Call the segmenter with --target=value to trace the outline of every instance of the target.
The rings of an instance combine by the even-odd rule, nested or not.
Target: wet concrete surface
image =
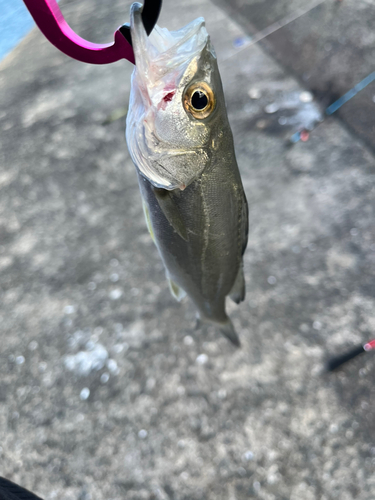
[[[217,0],[218,4],[224,7],[245,29],[249,35],[254,35],[281,20],[281,24],[288,22],[286,26],[267,36],[261,43],[264,49],[271,53],[280,63],[297,77],[303,86],[311,90],[321,104],[323,110],[356,85],[372,72],[375,50],[373,27],[375,16],[373,2],[365,0],[361,1],[351,0],[327,0],[321,3],[301,0],[291,2],[268,0],[264,1],[250,0]],[[342,107],[336,114],[349,128],[354,133],[374,150],[375,146],[374,96],[375,92],[375,82],[373,82]],[[292,17],[299,16],[295,21],[289,22]]]
[[[311,132],[308,141],[289,144],[294,125],[284,123],[286,105],[269,114],[270,105],[307,92],[258,45],[239,51],[234,42],[247,34],[214,4],[203,0],[186,3],[165,0],[160,24],[174,29],[203,14],[218,55],[239,164],[250,209],[249,246],[244,258],[248,295],[241,307],[228,303],[229,312],[242,339],[242,349],[235,349],[213,329],[194,330],[195,312],[188,300],[178,305],[170,295],[163,268],[145,225],[135,171],[127,151],[124,136],[125,119],[107,119],[128,104],[131,65],[123,61],[107,67],[86,66],[61,55],[35,30],[0,66],[1,149],[0,200],[1,337],[0,390],[0,474],[49,499],[109,500],[125,499],[226,500],[256,498],[267,500],[373,500],[375,488],[375,429],[374,356],[366,354],[331,375],[323,371],[327,356],[368,340],[374,331],[375,202],[374,195],[374,155],[334,117],[327,119]],[[81,35],[97,42],[108,41],[108,35],[128,17],[128,6],[114,0],[111,10],[101,1],[84,0],[78,3],[61,3],[69,21]]]

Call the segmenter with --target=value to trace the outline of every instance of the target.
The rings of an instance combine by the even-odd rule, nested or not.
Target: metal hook
[[[114,42],[107,44],[96,44],[88,41],[82,38],[71,29],[65,20],[56,0],[24,0],[25,4],[37,25],[48,40],[60,50],[67,55],[82,62],[97,64],[106,64],[114,62],[124,58],[135,64],[134,54],[131,43],[130,29],[128,25],[124,25],[117,29],[114,35]],[[156,23],[161,10],[162,0],[144,0],[144,4],[142,17],[146,31],[150,34]]]

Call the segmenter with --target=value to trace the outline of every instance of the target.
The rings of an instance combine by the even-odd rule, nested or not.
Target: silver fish
[[[136,3],[131,6],[131,34],[136,63],[132,78],[130,102],[126,130],[127,145],[137,171],[147,225],[163,261],[172,294],[179,300],[187,294],[195,305],[202,321],[216,325],[235,345],[239,345],[239,339],[225,310],[225,301],[228,294],[237,304],[245,298],[245,284],[243,270],[243,254],[247,245],[248,229],[248,208],[234,152],[233,139],[227,116],[222,86],[216,58],[203,18],[199,18],[174,33],[156,26],[150,36],[146,35],[141,18],[141,5]]]

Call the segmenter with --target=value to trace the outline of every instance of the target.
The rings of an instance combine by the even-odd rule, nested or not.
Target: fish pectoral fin
[[[160,208],[168,221],[179,236],[186,241],[188,241],[187,230],[183,220],[180,214],[176,205],[172,199],[169,191],[164,189],[158,188],[154,188],[153,191],[160,207]]]
[[[243,262],[242,260],[239,268],[238,273],[231,291],[229,295],[232,300],[236,303],[238,304],[244,300],[245,298],[245,283],[243,266]]]
[[[186,295],[186,292],[174,282],[171,278],[167,276],[169,286],[171,293],[176,300],[180,302]]]
[[[149,209],[145,201],[142,198],[142,201],[143,209],[147,227],[151,237],[154,243],[156,244],[155,239],[155,237],[151,221],[150,216]]]

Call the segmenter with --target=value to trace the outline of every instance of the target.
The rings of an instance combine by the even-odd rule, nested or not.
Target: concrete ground
[[[237,155],[250,208],[249,246],[244,259],[248,294],[242,306],[229,305],[230,312],[244,346],[236,350],[214,330],[194,330],[195,311],[189,302],[176,303],[169,292],[161,262],[145,226],[135,172],[124,141],[125,120],[112,114],[128,105],[131,65],[125,61],[99,68],[67,59],[34,30],[0,66],[0,294],[1,339],[0,386],[0,474],[34,491],[46,500],[169,500],[334,500],[373,500],[375,489],[375,358],[367,353],[331,375],[324,372],[326,357],[374,336],[375,201],[374,192],[374,154],[333,116],[314,129],[308,141],[290,145],[288,138],[313,110],[303,107],[306,95],[293,106],[288,105],[305,90],[257,44],[239,52],[237,42],[248,35],[218,7],[208,0],[165,0],[159,25],[176,28],[203,14],[218,55]],[[70,23],[83,36],[96,42],[109,41],[116,26],[128,19],[129,3],[118,0],[108,1],[60,2]]]

